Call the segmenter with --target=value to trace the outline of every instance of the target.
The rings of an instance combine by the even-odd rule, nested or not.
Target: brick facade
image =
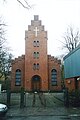
[[[22,87],[24,87],[26,91],[39,90],[43,91],[54,90],[61,90],[61,78],[60,63],[61,65],[60,60],[59,60],[55,58],[50,55],[47,55],[47,31],[44,30],[44,26],[42,24],[41,26],[41,21],[37,15],[35,15],[34,18],[35,19],[31,21],[31,25],[28,26],[28,30],[26,31],[25,32],[25,55],[24,55],[13,60],[12,65],[12,76],[11,89],[14,90],[18,90]],[[56,73],[57,79],[57,85],[52,86],[51,83],[51,72],[53,69],[57,71],[57,75]],[[20,70],[21,72],[21,84],[19,85],[15,85],[15,75],[16,70]],[[16,75],[20,75],[18,74],[20,73],[16,74]],[[20,76],[17,76],[17,78],[19,77]],[[18,80],[19,83],[19,79],[16,80]]]
[[[75,78],[73,77],[74,78],[69,78],[65,79],[65,85],[68,89],[70,91],[78,89],[80,89],[80,80],[77,80],[76,76]]]
[[[24,87],[24,82],[25,76],[24,78],[25,73],[24,75],[25,71],[25,61],[24,63],[25,59],[25,56],[23,54],[21,57],[15,58],[16,59],[12,61],[12,66],[11,79],[11,89],[14,90],[20,90],[21,87]],[[18,68],[19,69],[23,72],[21,74],[21,78],[22,82],[21,80],[21,86],[16,86],[15,83],[15,72]]]
[[[52,90],[60,90],[61,88],[61,71],[60,67],[61,61],[56,58],[52,57],[54,56],[48,55],[48,75],[49,85],[49,89]],[[51,83],[51,71],[52,69],[56,69],[58,74],[57,75],[57,84],[59,85],[55,86],[52,86]]]

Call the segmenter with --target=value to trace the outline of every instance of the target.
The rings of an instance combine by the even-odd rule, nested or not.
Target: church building
[[[47,35],[47,31],[45,31],[44,27],[41,22],[41,20],[39,20],[39,16],[38,15],[34,15],[34,20],[31,20],[31,25],[28,25],[28,30],[25,31],[25,55],[19,56],[19,57],[14,59],[12,62],[11,80],[11,89],[12,91],[16,90],[20,90],[23,86],[26,91],[50,91],[61,90],[61,71],[60,64],[61,66],[61,61],[56,58],[52,56],[47,54],[47,39],[48,41]],[[51,43],[54,44],[54,43],[55,42]]]

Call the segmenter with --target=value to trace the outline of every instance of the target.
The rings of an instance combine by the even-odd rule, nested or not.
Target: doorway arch
[[[32,91],[37,91],[37,92],[41,90],[41,77],[38,75],[34,75],[32,78]]]

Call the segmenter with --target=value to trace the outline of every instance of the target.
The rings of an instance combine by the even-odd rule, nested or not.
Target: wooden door
[[[32,91],[40,91],[40,85],[41,87],[40,82],[40,77],[38,76],[34,76],[32,79]]]

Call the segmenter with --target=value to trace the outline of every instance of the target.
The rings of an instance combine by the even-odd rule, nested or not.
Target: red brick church
[[[53,57],[53,56],[47,54],[47,39],[48,41],[47,35],[47,31],[44,30],[44,26],[41,24],[41,20],[39,20],[39,16],[38,15],[34,15],[34,20],[31,20],[31,25],[28,26],[28,30],[25,31],[25,55],[23,55],[19,57],[14,59],[12,62],[11,86],[12,91],[15,90],[20,90],[22,86],[23,87],[28,91],[40,91],[57,90],[61,90],[61,72],[60,67],[61,63],[58,59]],[[52,44],[54,44],[53,42]]]

